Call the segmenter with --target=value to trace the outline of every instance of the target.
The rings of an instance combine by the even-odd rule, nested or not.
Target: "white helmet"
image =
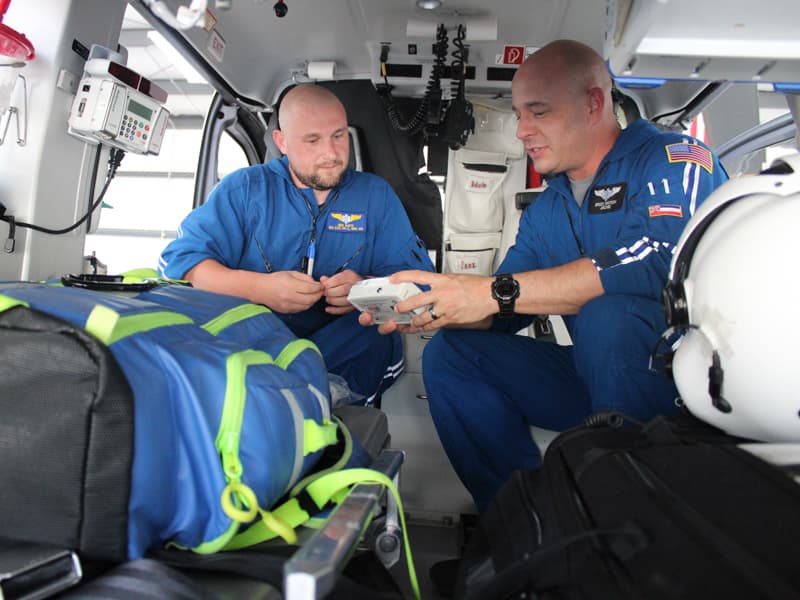
[[[679,393],[691,414],[733,435],[764,441],[800,442],[800,267],[800,154],[778,160],[763,174],[729,181],[712,193],[686,225],[676,248],[663,298],[669,326],[687,332],[679,341],[672,360],[672,370]]]

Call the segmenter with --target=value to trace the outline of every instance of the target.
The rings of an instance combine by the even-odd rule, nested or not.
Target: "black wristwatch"
[[[519,282],[513,278],[512,274],[498,274],[492,284],[492,297],[498,302],[499,308],[499,317],[504,318],[512,316],[514,313],[515,300],[520,296],[520,289]]]

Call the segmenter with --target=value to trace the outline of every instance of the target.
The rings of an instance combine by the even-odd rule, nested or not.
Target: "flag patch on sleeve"
[[[682,205],[670,204],[657,204],[648,206],[649,217],[669,216],[681,218],[683,217]]]
[[[705,169],[709,173],[713,173],[713,159],[710,151],[704,147],[697,144],[680,142],[682,143],[678,143],[670,144],[665,147],[668,159],[670,163],[681,162],[690,162],[698,165]]]

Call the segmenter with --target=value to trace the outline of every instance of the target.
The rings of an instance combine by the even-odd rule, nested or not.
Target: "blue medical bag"
[[[284,504],[294,485],[313,472],[323,453],[342,444],[343,429],[331,418],[327,371],[315,344],[295,337],[266,307],[172,283],[137,292],[102,291],[42,283],[0,283],[0,538],[55,544],[73,549],[92,559],[119,560],[143,557],[149,549],[171,545],[206,553],[243,545],[236,540],[255,522],[267,531],[290,532],[298,520],[287,522],[273,507]]]

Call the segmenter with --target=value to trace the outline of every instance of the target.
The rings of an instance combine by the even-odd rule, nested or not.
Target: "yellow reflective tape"
[[[113,336],[118,321],[120,317],[119,313],[105,306],[99,305],[93,309],[88,318],[84,329],[108,345]]]
[[[316,345],[310,340],[301,338],[293,341],[286,345],[284,348],[276,358],[275,363],[284,369],[287,369],[294,359],[302,352],[307,349],[311,349],[321,355],[321,353]]]
[[[309,482],[341,469],[349,462],[353,452],[353,442],[351,434],[349,430],[338,417],[332,414],[332,420],[339,425],[344,438],[344,449],[339,459],[332,465],[325,469],[312,473],[299,481],[289,492],[289,496],[295,496],[301,492],[307,486]]]
[[[271,313],[270,309],[264,306],[255,304],[242,304],[227,311],[202,325],[203,329],[216,336],[219,332],[236,323],[260,314]]]
[[[192,551],[199,554],[213,554],[218,552],[223,549],[226,545],[235,535],[239,527],[239,523],[236,521],[232,521],[228,529],[221,535],[213,540],[203,543],[190,549]]]
[[[0,293],[0,312],[2,312],[16,306],[22,306],[29,307],[28,303],[6,295]]]
[[[324,419],[322,425],[312,419],[305,419],[303,423],[304,428],[303,451],[304,456],[336,443],[338,426],[332,422]]]
[[[166,311],[158,311],[132,315],[122,316],[111,308],[99,304],[91,312],[86,322],[85,329],[104,343],[110,345],[124,338],[134,334],[166,326],[194,323],[191,318],[183,314]]]

